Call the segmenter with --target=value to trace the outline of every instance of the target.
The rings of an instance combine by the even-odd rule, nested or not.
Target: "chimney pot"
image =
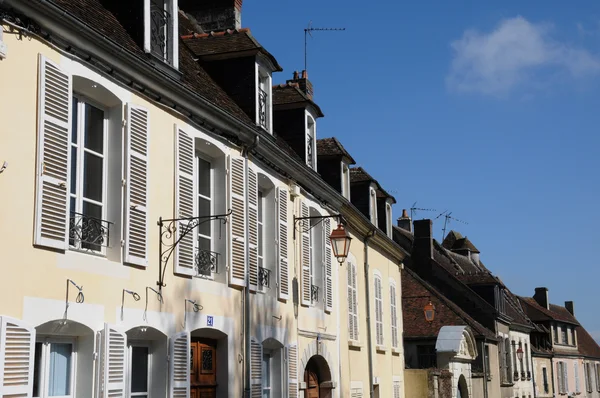
[[[304,70],[302,72],[302,77],[303,79],[307,79],[307,72],[308,71]]]
[[[548,289],[545,287],[537,287],[539,288],[535,288],[535,293],[533,297],[536,302],[541,306],[549,310],[549,306]]]
[[[574,302],[572,301],[565,301],[565,307],[571,314],[571,315],[575,316],[574,311]]]
[[[293,79],[296,80],[300,79],[299,78],[299,73],[298,71],[294,71],[293,75]]]
[[[406,209],[403,209],[402,215],[401,217],[397,219],[397,223],[398,227],[410,232],[412,232],[412,225],[410,217],[409,217]]]

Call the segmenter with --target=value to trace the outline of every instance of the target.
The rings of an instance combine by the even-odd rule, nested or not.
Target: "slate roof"
[[[461,281],[466,284],[486,284],[484,283],[496,284],[501,283],[482,263],[476,264],[467,257],[453,252],[445,248],[434,239],[434,260],[454,275]]]
[[[378,197],[383,197],[392,199],[395,204],[396,202],[395,198],[382,188],[380,184],[370,175],[361,167],[350,168],[350,182],[353,183],[371,181],[377,185],[377,193]]]
[[[279,105],[302,104],[307,104],[312,106],[315,110],[317,114],[317,117],[325,117],[319,106],[300,89],[298,83],[285,83],[287,84],[275,85],[272,87],[272,91],[273,99],[272,97],[273,106],[276,107]]]
[[[340,156],[345,157],[349,160],[351,165],[357,164],[356,163],[349,153],[348,153],[340,142],[334,137],[329,138],[323,138],[317,140],[317,152],[318,156]]]
[[[457,251],[462,250],[468,250],[472,252],[479,253],[480,252],[467,237],[463,237],[459,232],[451,230],[448,234],[442,243],[442,246],[448,249]]]
[[[272,63],[276,71],[281,71],[283,70],[273,55],[268,52],[252,35],[249,28],[240,28],[242,29],[228,30],[220,32],[202,33],[195,33],[183,36],[182,39],[195,56],[200,57],[206,57],[214,55],[227,55],[234,56],[241,53],[260,53],[266,56]]]
[[[410,232],[404,229],[394,225],[392,226],[393,234],[393,240],[397,243],[409,253],[412,251],[412,245],[414,241],[414,235]]]
[[[432,286],[415,274],[412,270],[406,268],[401,271],[402,293],[402,307],[404,334],[404,338],[436,338],[442,326],[453,326],[466,325],[470,327],[475,335],[485,337],[492,340],[496,340],[495,334],[490,330],[481,325],[457,305],[446,297]],[[430,323],[425,320],[423,310],[425,305],[429,303],[429,299],[435,307],[435,314],[433,322]]]

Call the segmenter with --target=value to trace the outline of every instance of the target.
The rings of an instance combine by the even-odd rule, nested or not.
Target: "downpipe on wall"
[[[368,244],[371,238],[375,235],[376,231],[372,230],[367,234],[363,240],[364,250],[364,264],[365,282],[366,304],[367,338],[368,365],[369,381],[369,394],[370,398],[375,398],[373,379],[373,360],[372,343],[370,305],[370,294],[369,273],[368,250]]]

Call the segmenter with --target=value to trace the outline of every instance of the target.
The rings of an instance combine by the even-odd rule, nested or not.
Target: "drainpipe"
[[[531,354],[531,341],[530,339],[528,348],[529,350],[529,358],[530,364],[529,364],[531,371],[532,382],[533,388],[533,392],[534,398],[538,397],[537,396],[537,392],[535,380],[535,370],[533,362],[533,358]]]
[[[554,367],[553,356],[552,356],[550,361],[551,367],[551,376],[552,384],[553,396],[556,396],[557,394],[555,387],[554,374]],[[558,378],[558,375],[557,376]]]
[[[486,358],[490,357],[488,356],[490,355],[486,355],[486,349],[485,351],[486,343],[486,337],[482,342],[482,346],[483,372],[483,377],[484,381],[483,384],[483,388],[484,398],[488,398],[488,387],[487,370],[488,372]]]
[[[248,220],[246,216],[245,230],[246,274],[246,281],[244,289],[244,338],[245,350],[244,385],[244,397],[249,398],[251,397],[251,367],[250,360],[251,356],[250,315],[250,299],[249,282],[250,278],[249,247],[249,229]],[[249,164],[248,159],[248,154],[258,145],[259,139],[258,135],[254,137],[254,142],[250,145],[242,149],[242,155],[244,158],[244,165],[246,186],[245,193],[245,208],[248,209],[249,195],[247,187],[248,175],[248,168]]]
[[[364,247],[364,262],[365,284],[366,306],[367,335],[368,368],[369,378],[369,384],[370,398],[374,398],[373,368],[371,328],[370,303],[370,294],[368,252],[368,244],[371,238],[375,235],[376,231],[372,229],[365,237],[363,241]]]

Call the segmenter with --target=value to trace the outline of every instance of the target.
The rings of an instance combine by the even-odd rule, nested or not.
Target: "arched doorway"
[[[457,398],[469,398],[467,384],[464,375],[461,375],[458,382],[457,391]]]
[[[332,385],[331,382],[331,374],[329,366],[324,358],[320,355],[312,356],[305,367],[304,377],[304,381],[306,384],[306,388],[304,396],[306,398],[330,398]]]

